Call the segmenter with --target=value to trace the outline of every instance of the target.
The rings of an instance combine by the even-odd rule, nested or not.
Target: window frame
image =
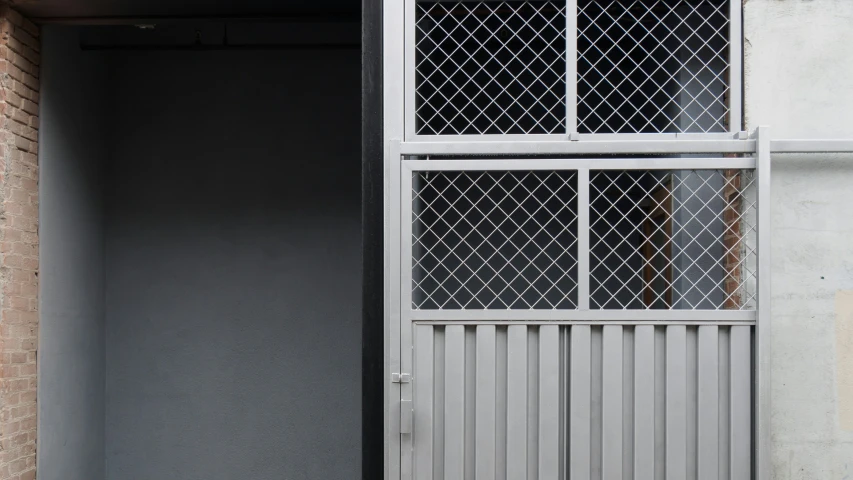
[[[729,28],[729,58],[728,79],[729,83],[728,104],[728,131],[705,133],[577,133],[577,113],[578,109],[577,94],[577,34],[569,36],[568,32],[577,32],[577,15],[566,14],[566,27],[566,134],[560,134],[418,134],[416,128],[416,28],[417,0],[403,0],[404,8],[403,76],[404,80],[402,91],[404,103],[403,112],[403,141],[414,142],[483,142],[506,141],[543,142],[589,140],[605,141],[620,140],[719,140],[737,138],[743,127],[743,49],[742,0],[728,0]],[[577,12],[579,0],[566,0],[566,12]]]

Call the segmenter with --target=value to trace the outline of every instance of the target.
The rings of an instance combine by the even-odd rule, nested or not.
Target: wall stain
[[[836,292],[835,302],[836,324],[836,380],[838,399],[838,413],[841,430],[853,431],[853,290],[840,290]]]

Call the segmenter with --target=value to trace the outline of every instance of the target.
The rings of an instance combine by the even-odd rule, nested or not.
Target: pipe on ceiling
[[[30,17],[33,22],[40,25],[66,25],[89,26],[134,25],[168,24],[181,23],[200,23],[209,22],[213,23],[230,22],[260,22],[293,23],[360,23],[359,15],[342,14],[304,15],[272,15],[214,15],[160,16],[156,15],[142,16],[94,16],[72,17]]]

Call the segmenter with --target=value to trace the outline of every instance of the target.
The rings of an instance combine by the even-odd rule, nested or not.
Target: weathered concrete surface
[[[843,430],[839,412],[849,409],[849,395],[839,395],[839,378],[848,378],[851,366],[841,360],[851,354],[842,350],[852,342],[835,342],[836,322],[843,320],[843,312],[836,312],[836,291],[853,289],[853,155],[777,155],[773,156],[772,318],[772,457],[774,479],[853,479],[853,431]],[[770,125],[772,138],[853,138],[853,0],[745,0],[744,13],[745,43],[746,125],[751,129],[759,125]]]

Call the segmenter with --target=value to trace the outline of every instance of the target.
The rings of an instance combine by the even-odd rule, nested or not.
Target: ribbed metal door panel
[[[620,480],[747,479],[751,477],[751,440],[752,326],[618,325],[450,325],[414,324],[414,431],[413,436],[414,478],[418,480],[459,479],[489,480],[584,479]]]

